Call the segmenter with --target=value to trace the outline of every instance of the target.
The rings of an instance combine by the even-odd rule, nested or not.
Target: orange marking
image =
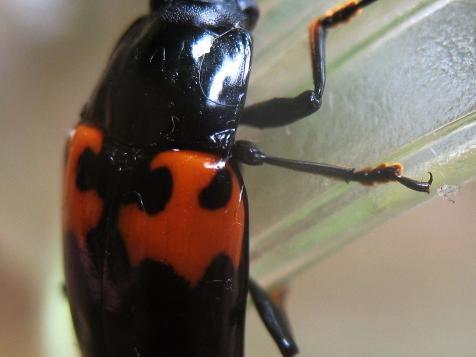
[[[403,164],[396,162],[398,163],[394,163],[389,166],[391,166],[395,168],[398,174],[398,175],[402,175],[404,170],[404,168]]]
[[[100,130],[88,126],[80,125],[71,132],[68,142],[68,159],[65,171],[64,189],[63,218],[64,228],[73,232],[79,244],[80,248],[84,249],[85,241],[87,233],[98,224],[103,208],[103,201],[94,190],[90,190],[83,192],[78,189],[76,184],[77,170],[77,166],[79,158],[86,148],[90,148],[98,155],[102,146],[103,136]]]
[[[151,216],[138,208],[136,204],[129,204],[122,207],[119,216],[119,229],[125,241],[132,264],[136,265],[147,258],[169,264],[176,273],[195,286],[203,276],[207,267],[216,256],[223,253],[229,256],[235,269],[239,267],[244,229],[245,212],[240,184],[230,165],[218,157],[210,154],[191,151],[167,151],[156,156],[150,166],[151,170],[161,167],[167,167],[173,176],[173,190],[171,198],[163,211]],[[225,207],[214,210],[208,210],[200,207],[198,195],[211,181],[221,165],[226,167],[232,178],[232,191],[230,200]]]
[[[283,284],[278,284],[280,285],[273,286],[269,292],[272,301],[279,309],[283,314],[284,315],[286,315],[286,310],[285,306],[286,300],[288,293],[288,286],[287,286]]]
[[[397,175],[402,175],[404,168],[403,164],[397,162],[392,164],[382,163],[377,166],[374,168],[369,167],[359,171],[360,172],[367,172],[371,174],[377,171],[384,170],[390,167],[391,167],[395,170]],[[365,182],[367,181],[360,182],[362,185],[367,186],[372,186],[378,183],[378,184],[383,183],[389,182],[390,180],[386,179],[388,180],[378,179],[380,180],[370,181]]]
[[[335,27],[344,22],[348,22],[352,18],[360,14],[362,10],[361,8],[357,8],[359,5],[360,1],[354,0],[350,0],[327,11],[321,16],[317,18],[312,21],[309,27],[310,32],[311,48],[315,45],[311,44],[315,41],[315,31],[318,26],[327,19],[331,18],[339,12],[344,11],[346,8],[351,7],[355,8],[355,12],[350,16],[344,20],[338,21],[327,27]]]
[[[346,2],[345,2],[327,11],[323,14],[322,19],[327,18],[334,16],[338,12],[342,11],[348,7],[357,7],[360,1],[355,0],[351,0]],[[354,16],[360,13],[361,9],[356,9],[356,13],[351,16]]]
[[[316,40],[316,30],[320,25],[320,19],[317,19],[312,22],[311,23],[309,27],[309,41],[311,52],[310,51],[311,56],[312,68],[316,68],[316,61],[315,57],[317,41]]]

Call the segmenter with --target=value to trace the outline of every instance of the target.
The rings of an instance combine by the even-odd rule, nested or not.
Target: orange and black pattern
[[[246,195],[241,178],[231,163],[211,154],[196,151],[176,150],[159,151],[155,149],[134,147],[114,142],[95,127],[80,124],[71,134],[67,149],[68,155],[65,172],[64,224],[65,228],[65,259],[68,296],[80,344],[87,356],[156,356],[242,356],[243,330],[248,274]]]

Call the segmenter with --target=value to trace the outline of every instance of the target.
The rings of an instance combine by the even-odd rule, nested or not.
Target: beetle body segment
[[[120,233],[124,238],[131,263],[135,266],[146,259],[165,262],[171,265],[177,274],[194,286],[202,279],[207,267],[217,255],[222,254],[229,258],[235,271],[239,269],[244,229],[244,205],[241,199],[242,188],[230,164],[212,155],[190,151],[167,151],[157,155],[151,162],[150,167],[152,171],[166,168],[170,171],[173,182],[171,196],[163,211],[152,215],[148,214],[141,197],[137,194],[136,202],[120,207],[118,226]]]
[[[82,113],[82,119],[104,129],[119,141],[140,146],[155,146],[165,149],[199,150],[225,157],[229,155],[245,100],[251,61],[252,44],[250,32],[233,25],[223,28],[207,28],[179,23],[164,22],[157,14],[151,14],[135,22],[122,37],[112,55],[104,75]]]
[[[248,277],[248,231],[246,194],[240,176],[232,164],[213,154],[193,151],[147,150],[123,146],[112,140],[99,129],[85,125],[79,125],[71,136],[68,147],[69,155],[66,166],[65,219],[65,260],[68,295],[75,326],[83,353],[88,356],[242,356],[243,348],[244,317]]]

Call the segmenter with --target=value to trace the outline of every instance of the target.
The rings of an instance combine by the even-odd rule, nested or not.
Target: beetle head
[[[219,10],[226,12],[238,13],[242,19],[241,23],[246,29],[251,30],[255,27],[259,17],[259,10],[255,0],[190,0],[186,1],[180,0],[150,0],[150,8],[152,12],[158,11],[165,6],[169,5],[172,6],[179,3],[183,5],[205,4],[219,8]]]

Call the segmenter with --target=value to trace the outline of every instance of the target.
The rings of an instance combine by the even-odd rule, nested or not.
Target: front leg
[[[312,114],[318,110],[321,105],[325,82],[325,42],[327,29],[347,21],[352,17],[358,13],[360,9],[377,0],[363,0],[359,1],[349,1],[341,6],[327,12],[322,16],[313,21],[309,27],[309,37],[313,76],[314,89],[305,91],[293,98],[276,98],[246,107],[243,112],[240,123],[260,128],[269,128],[287,125]]]
[[[378,183],[385,183],[395,181],[413,190],[421,192],[429,192],[433,180],[431,172],[428,182],[419,181],[403,176],[402,177],[403,167],[400,163],[389,164],[381,164],[374,168],[370,168],[357,171],[352,168],[346,168],[333,165],[303,161],[280,158],[269,156],[265,153],[256,145],[248,141],[237,141],[234,145],[232,151],[232,157],[237,160],[250,165],[258,165],[267,164],[281,167],[297,171],[320,175],[346,181],[355,181],[365,185],[372,185]]]

